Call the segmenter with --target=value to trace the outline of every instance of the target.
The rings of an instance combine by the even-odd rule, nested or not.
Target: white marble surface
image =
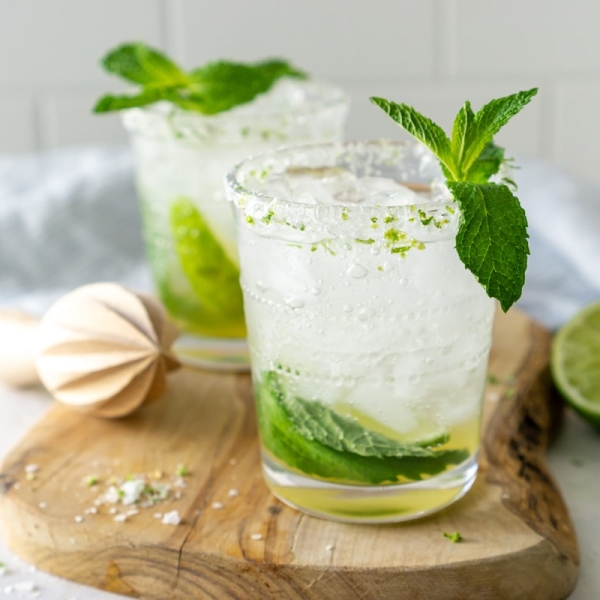
[[[582,562],[579,582],[569,600],[594,600],[600,597],[600,484],[600,433],[591,428],[574,414],[568,413],[564,426],[548,453],[550,465],[559,482],[573,518],[578,535]],[[36,598],[43,600],[113,600],[124,597],[102,592],[42,573],[14,556],[0,540],[0,560],[6,567],[6,574],[0,577],[0,596],[17,599]],[[0,456],[4,456],[34,422],[43,414],[50,402],[46,393],[40,390],[24,392],[13,391],[0,385]],[[11,590],[11,585],[32,583],[35,587],[34,591]]]

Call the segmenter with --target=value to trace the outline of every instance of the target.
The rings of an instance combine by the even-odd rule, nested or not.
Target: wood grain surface
[[[172,376],[165,400],[143,408],[131,417],[115,421],[100,420],[54,405],[7,457],[0,472],[0,529],[9,547],[39,568],[85,584],[137,598],[164,600],[203,598],[341,600],[410,599],[459,600],[558,600],[566,597],[576,582],[579,560],[575,534],[564,502],[543,457],[550,432],[560,413],[560,405],[551,397],[548,364],[550,334],[515,310],[497,317],[489,370],[499,381],[486,389],[483,444],[478,481],[464,499],[436,515],[413,522],[388,526],[347,525],[308,517],[280,503],[267,490],[262,481],[250,378],[246,375],[211,373],[184,369]],[[104,508],[76,523],[95,495],[80,483],[92,471],[102,477],[157,471],[172,472],[183,462],[192,470],[181,498],[155,510],[177,509],[184,519],[178,527],[162,524],[148,509],[120,524]],[[454,544],[441,534],[459,530],[465,541]],[[33,462],[40,467],[33,480],[28,480],[23,468]]]

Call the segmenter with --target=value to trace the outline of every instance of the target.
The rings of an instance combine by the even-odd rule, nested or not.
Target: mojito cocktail
[[[422,144],[376,142],[323,145],[277,151],[245,162],[228,176],[228,191],[236,206],[243,290],[265,476],[269,488],[285,502],[312,514],[345,521],[368,522],[398,521],[422,515],[449,504],[467,491],[476,477],[482,402],[495,303],[461,262],[455,249],[461,211],[443,182],[437,160]]]
[[[146,250],[157,292],[171,317],[183,332],[174,349],[182,361],[217,368],[248,368],[242,293],[239,285],[239,263],[231,205],[223,199],[222,180],[228,170],[243,158],[278,146],[320,141],[333,141],[342,139],[348,108],[348,98],[340,89],[308,80],[306,75],[284,60],[273,59],[252,63],[215,61],[187,72],[158,50],[138,42],[119,46],[102,59],[105,69],[138,86],[139,90],[121,95],[108,94],[100,99],[95,108],[96,112],[122,111],[123,122],[131,137],[137,165],[137,185],[140,201]]]

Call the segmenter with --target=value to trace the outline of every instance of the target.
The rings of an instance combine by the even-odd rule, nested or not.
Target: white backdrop
[[[600,19],[599,0],[342,0],[56,0],[0,0],[0,152],[19,152],[95,142],[120,142],[126,139],[115,116],[91,117],[90,108],[101,93],[122,87],[102,72],[97,63],[104,51],[123,41],[139,39],[163,48],[190,68],[216,58],[253,59],[276,55],[289,58],[316,77],[333,81],[350,91],[354,99],[349,137],[397,137],[401,135],[366,99],[371,94],[411,103],[447,126],[463,100],[468,98],[477,106],[495,96],[538,85],[542,93],[500,136],[511,152],[549,159],[587,180],[600,182],[597,142],[600,137],[600,41],[597,23]]]

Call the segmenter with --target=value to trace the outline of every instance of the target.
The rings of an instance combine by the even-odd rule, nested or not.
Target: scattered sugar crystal
[[[39,506],[40,509],[45,509],[47,506],[46,502],[40,502],[38,506]]]
[[[236,489],[230,489],[228,493],[229,496],[231,497],[235,497],[239,496],[239,491]]]
[[[115,507],[111,507],[108,512],[110,513],[108,514],[115,515],[117,512],[117,508]]]
[[[78,515],[74,517],[75,522],[78,523],[82,523],[84,520],[82,516]]]
[[[133,479],[122,484],[120,488],[122,499],[122,503],[125,505],[131,505],[138,501],[146,486],[144,479]]]
[[[118,514],[113,517],[113,519],[114,521],[119,522],[125,522],[127,519],[127,515],[125,514]]]
[[[501,397],[500,393],[496,392],[490,392],[487,397],[490,402],[497,402],[500,398]]]
[[[162,513],[158,512],[153,514],[153,517],[157,519],[162,519],[163,515]]]
[[[24,469],[27,474],[33,474],[39,471],[39,466],[36,464],[27,464]]]
[[[163,514],[162,521],[163,524],[174,525],[176,526],[180,524],[181,520],[180,516],[177,510]]]
[[[212,507],[215,509],[221,509],[225,506],[220,502],[213,502]]]
[[[183,494],[179,491],[176,491],[174,495],[174,499],[177,500],[181,499],[182,495]]]
[[[335,549],[335,545],[331,544],[329,544],[326,546],[326,550],[329,551],[333,551]]]
[[[173,483],[173,486],[179,488],[186,488],[187,486],[187,484],[183,478],[183,477],[180,476],[175,479]]]
[[[171,487],[166,484],[154,483],[151,487],[160,500],[164,500],[168,497]]]
[[[119,502],[120,498],[119,491],[115,485],[111,485],[104,494],[103,499],[105,503],[115,504]]]
[[[85,510],[85,514],[96,514],[98,513],[98,509],[95,507],[91,507]]]
[[[139,514],[139,511],[136,509],[131,509],[127,511],[126,515],[129,516],[134,516]]]
[[[262,539],[262,535],[258,533],[256,534],[252,534],[251,537],[252,540],[260,540]]]

